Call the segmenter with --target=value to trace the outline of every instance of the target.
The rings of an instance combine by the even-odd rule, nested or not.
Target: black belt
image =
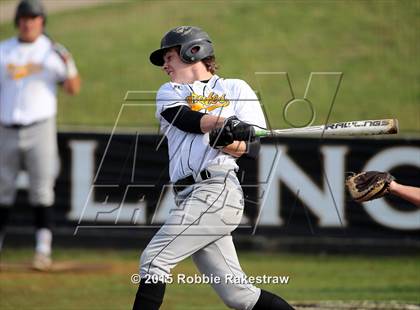
[[[38,121],[28,124],[2,124],[1,126],[5,128],[12,129],[18,129],[27,128],[35,125],[45,121],[46,120],[41,120],[43,121]]]
[[[200,172],[199,177],[200,175],[201,180],[197,180],[192,176],[194,175],[190,175],[175,182],[173,188],[176,194],[177,194],[185,189],[190,186],[198,182],[206,180],[210,178],[211,178],[211,176],[210,172],[206,169],[205,169]]]
[[[9,125],[2,125],[2,127],[10,129],[20,129],[27,126],[20,124],[11,124]]]

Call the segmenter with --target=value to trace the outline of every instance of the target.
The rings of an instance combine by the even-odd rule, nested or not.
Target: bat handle
[[[255,136],[258,137],[263,137],[267,136],[270,132],[269,130],[264,129],[254,126],[253,129],[254,127]]]

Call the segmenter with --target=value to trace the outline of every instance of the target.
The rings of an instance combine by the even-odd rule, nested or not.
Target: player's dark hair
[[[212,73],[213,74],[215,74],[216,70],[219,68],[217,63],[216,62],[216,57],[214,56],[209,56],[201,60],[205,65],[208,71]]]

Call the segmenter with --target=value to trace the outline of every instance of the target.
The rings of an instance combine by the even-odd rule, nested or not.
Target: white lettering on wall
[[[95,166],[95,150],[97,145],[95,141],[79,141],[73,140],[68,143],[72,152],[71,189],[71,210],[67,215],[70,220],[77,220],[80,225],[84,222],[112,222],[116,224],[132,223],[133,224],[143,224],[147,221],[145,212],[146,206],[146,201],[141,201],[134,203],[128,203],[124,201],[126,194],[120,203],[112,203],[107,201],[107,199],[103,202],[95,202],[93,198],[94,190],[98,188],[116,188],[120,185],[93,185],[94,172]],[[131,188],[137,186],[133,185],[125,188],[125,194]]]
[[[298,198],[318,220],[319,227],[339,227],[346,226],[345,211],[345,189],[344,185],[345,171],[345,162],[348,146],[324,146],[320,148],[322,162],[318,164],[324,168],[321,184],[315,183],[311,178],[287,153],[287,146],[263,144],[258,161],[259,173],[260,212],[257,221],[257,225],[281,226],[288,219],[282,219],[280,214],[282,193],[280,184],[284,184],[291,192],[298,194]],[[97,144],[94,140],[73,140],[68,143],[71,150],[71,209],[68,214],[68,218],[82,225],[86,222],[111,222],[117,224],[146,224],[146,203],[144,199],[134,203],[126,203],[124,197],[120,203],[110,202],[106,199],[102,202],[95,201],[94,196],[95,189],[118,188],[120,184],[110,185],[94,185],[95,167],[95,152]],[[420,229],[420,210],[408,211],[395,210],[384,198],[362,204],[364,208],[374,221],[386,227],[405,230]],[[406,147],[388,148],[372,157],[366,164],[363,170],[373,170],[388,171],[402,165],[411,165],[420,168],[420,147]],[[174,205],[174,195],[170,186],[162,191],[155,213],[151,219],[151,225],[164,222]],[[20,189],[28,186],[23,173],[18,181]],[[136,190],[137,185],[130,185],[125,188],[125,194],[130,190]],[[405,180],[399,180],[403,185]]]
[[[279,183],[282,182],[294,193],[298,194],[299,199],[306,205],[319,220],[319,227],[341,227],[341,225],[346,225],[344,218],[345,197],[344,194],[344,176],[345,158],[348,148],[344,146],[325,146],[320,149],[324,159],[324,169],[323,184],[322,188],[318,187],[309,177],[286,153],[287,149],[286,146],[262,145],[259,161],[259,172],[260,180],[265,180],[270,175],[268,183],[262,183],[259,190],[262,190],[263,195],[259,225],[281,225],[283,221],[280,216],[279,207],[280,209],[281,193]],[[273,158],[280,156],[274,160],[275,164],[273,166]]]

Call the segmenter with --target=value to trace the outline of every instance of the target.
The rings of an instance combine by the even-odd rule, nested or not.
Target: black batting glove
[[[224,127],[220,128],[214,129],[209,133],[209,142],[210,146],[216,149],[220,149],[224,147],[233,143],[234,139],[231,131],[229,127]]]
[[[225,128],[229,128],[234,140],[243,141],[254,141],[255,139],[255,131],[252,125],[246,123],[240,120],[235,116],[231,116],[225,120],[224,127]]]

